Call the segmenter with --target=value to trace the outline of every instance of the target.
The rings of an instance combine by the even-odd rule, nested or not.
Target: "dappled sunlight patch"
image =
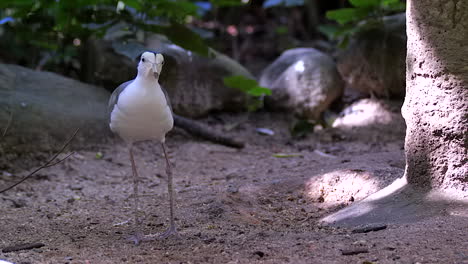
[[[344,128],[361,127],[375,125],[390,125],[395,122],[404,122],[398,109],[389,109],[392,107],[381,101],[370,99],[363,99],[356,102],[344,109],[338,118],[333,122],[332,126],[338,128]]]
[[[226,209],[226,216],[232,221],[245,223],[253,225],[266,225],[270,226],[274,224],[284,227],[290,227],[296,225],[305,226],[309,225],[324,216],[328,211],[307,202],[307,199],[303,193],[303,188],[304,184],[302,180],[274,180],[264,184],[249,184],[239,187],[238,191],[229,193],[223,197],[222,202]]]
[[[341,221],[345,221],[348,219],[352,219],[362,217],[362,216],[371,214],[373,210],[377,209],[378,205],[378,201],[391,195],[404,188],[407,184],[406,177],[401,177],[385,188],[379,191],[374,193],[362,201],[339,211],[322,219],[323,222],[328,223],[332,223]]]
[[[347,204],[364,199],[364,198],[377,191],[379,187],[379,183],[375,176],[371,172],[358,169],[344,169],[342,170],[336,170],[325,174],[312,177],[305,183],[305,193],[307,197],[315,202],[323,203],[324,207],[334,206],[342,204]]]

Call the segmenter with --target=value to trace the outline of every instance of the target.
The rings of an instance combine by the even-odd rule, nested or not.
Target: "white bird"
[[[144,52],[141,56],[138,66],[138,73],[135,79],[126,82],[120,85],[112,94],[109,101],[110,119],[110,129],[117,134],[128,144],[133,176],[135,227],[135,234],[132,239],[137,244],[142,240],[150,239],[151,235],[145,236],[138,232],[140,222],[138,218],[138,208],[139,204],[138,193],[138,174],[133,155],[133,143],[146,140],[155,140],[161,143],[166,161],[166,171],[168,178],[168,188],[170,207],[170,227],[160,237],[164,238],[173,235],[177,235],[177,232],[174,219],[174,203],[171,166],[168,158],[165,146],[165,136],[173,127],[174,122],[172,112],[166,95],[158,82],[164,62],[164,58],[162,54],[151,52]]]

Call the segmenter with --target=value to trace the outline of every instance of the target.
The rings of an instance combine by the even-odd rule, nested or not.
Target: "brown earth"
[[[351,228],[340,228],[321,225],[319,219],[347,205],[360,200],[402,176],[404,172],[404,125],[401,119],[387,125],[370,125],[345,129],[332,128],[318,131],[302,139],[292,139],[289,132],[292,119],[280,114],[259,113],[248,116],[224,114],[214,115],[202,121],[219,130],[229,128],[226,134],[243,139],[248,144],[244,149],[238,150],[197,140],[177,129],[170,134],[167,141],[174,170],[176,194],[176,221],[181,237],[147,242],[136,246],[126,239],[132,231],[131,169],[126,147],[119,139],[112,139],[109,144],[91,146],[59,164],[42,170],[31,179],[0,196],[0,248],[25,243],[39,242],[46,245],[40,248],[4,253],[0,252],[0,259],[18,263],[305,263],[468,263],[467,214],[452,215],[448,214],[436,215],[418,221],[389,224],[386,229],[367,233],[353,233]],[[145,234],[162,232],[168,224],[168,204],[163,157],[159,146],[146,142],[138,144],[135,152],[142,183],[141,212]],[[36,154],[2,162],[0,186],[5,186],[27,173],[45,159],[46,154]],[[266,127],[275,130],[274,136],[259,135],[254,129],[258,127]],[[344,255],[343,250],[365,249],[367,253]]]

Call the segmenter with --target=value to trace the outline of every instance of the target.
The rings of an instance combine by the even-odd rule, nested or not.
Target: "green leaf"
[[[249,94],[253,96],[271,95],[271,90],[267,88],[259,86],[255,86],[247,92]]]
[[[400,0],[382,0],[382,5],[390,5],[400,3]]]
[[[233,88],[238,89],[250,95],[254,96],[271,95],[271,90],[267,88],[259,86],[256,80],[251,79],[241,75],[236,75],[232,76],[226,77],[223,80],[224,84],[229,87]]]
[[[352,22],[364,19],[370,13],[371,9],[367,8],[343,8],[341,9],[328,11],[325,16],[329,19],[337,21],[338,23],[343,25],[349,22]]]
[[[350,0],[351,5],[352,5],[355,7],[379,7],[382,0]],[[393,1],[395,0],[391,0],[389,1]],[[388,1],[390,0],[386,0]]]
[[[245,5],[245,3],[240,0],[211,0],[210,2],[214,5],[220,7],[225,7],[238,6]]]
[[[103,157],[103,156],[102,152],[96,152],[95,157],[97,159],[102,159]]]
[[[251,88],[257,86],[257,81],[247,78],[244,76],[238,75],[234,75],[236,76],[230,76],[223,79],[224,84],[229,87],[238,89],[245,92],[249,91]]]
[[[197,34],[183,25],[176,22],[172,22],[170,27],[162,27],[161,29],[162,33],[168,37],[173,43],[183,48],[194,52],[205,57],[208,56],[209,52],[208,46],[204,43],[203,39]]]

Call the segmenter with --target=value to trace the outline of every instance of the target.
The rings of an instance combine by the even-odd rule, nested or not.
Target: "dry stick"
[[[387,228],[387,225],[383,224],[377,224],[373,225],[370,225],[353,229],[352,232],[353,233],[367,233],[373,231],[378,231],[383,230]]]
[[[42,169],[48,167],[58,156],[58,155],[62,153],[65,148],[69,145],[71,141],[75,136],[79,130],[79,128],[77,128],[73,134],[65,143],[59,151],[50,159],[44,164],[39,167],[35,170],[17,182],[10,186],[4,189],[0,190],[0,194],[9,190],[13,188],[23,182],[30,177]],[[70,155],[67,156],[67,157],[61,160],[62,161],[69,157]]]
[[[11,124],[13,117],[13,112],[14,111],[10,110],[10,113],[8,121],[6,126],[3,132],[2,137],[6,137],[5,136]]]
[[[208,140],[224,145],[236,148],[244,148],[244,142],[228,137],[217,132],[213,131],[199,123],[195,121],[188,118],[183,117],[174,114],[174,122],[175,126],[179,127],[185,130],[191,134],[207,140]]]
[[[28,244],[23,244],[12,246],[6,247],[2,249],[2,252],[5,253],[17,251],[23,250],[27,250],[31,249],[38,248],[45,246],[45,244],[41,243],[26,243]]]
[[[10,104],[9,108],[10,112],[9,119],[5,128],[2,135],[2,138],[5,137],[13,119],[13,106],[11,98],[10,99]],[[16,73],[15,76],[13,86],[13,92],[15,92],[17,80],[18,78],[18,73]]]
[[[74,154],[75,154],[74,150],[73,152],[69,153],[67,156],[62,159],[58,160],[58,161],[48,165],[43,168],[46,168],[51,167],[57,165],[57,164],[62,162],[67,159]]]
[[[367,253],[369,252],[367,248],[356,248],[354,249],[348,249],[342,250],[342,255],[355,255],[363,253]]]

